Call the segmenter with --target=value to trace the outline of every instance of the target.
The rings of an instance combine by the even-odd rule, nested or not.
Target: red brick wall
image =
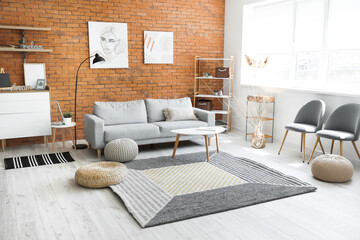
[[[25,36],[28,43],[32,41],[45,47],[53,49],[53,53],[27,53],[27,63],[45,63],[48,85],[51,89],[52,111],[52,118],[56,121],[54,99],[61,103],[63,111],[74,111],[74,89],[76,70],[81,61],[89,56],[88,41],[88,21],[128,23],[128,39],[129,69],[90,69],[89,64],[85,63],[82,67],[79,74],[78,111],[78,139],[83,139],[83,114],[92,112],[92,105],[94,101],[123,101],[150,98],[174,98],[187,96],[191,97],[193,92],[194,56],[223,57],[224,29],[224,0],[198,0],[194,1],[162,0],[158,1],[146,0],[99,0],[95,1],[75,0],[48,0],[44,1],[16,0],[8,1],[4,0],[0,1],[0,24],[41,27],[51,27],[51,32],[26,31]],[[168,65],[147,65],[143,63],[143,31],[170,31],[174,33],[174,64]],[[24,85],[23,68],[23,53],[0,52],[0,65],[10,74],[11,82],[20,85]],[[18,44],[17,40],[21,38],[21,32],[17,30],[0,30],[0,44]],[[9,145],[40,142],[43,138],[29,138],[9,141]]]

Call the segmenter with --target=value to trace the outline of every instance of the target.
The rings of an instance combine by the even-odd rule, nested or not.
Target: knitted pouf
[[[83,166],[78,169],[75,174],[75,182],[84,187],[93,188],[99,188],[106,187],[117,184],[123,180],[127,175],[128,171],[125,165],[117,162],[101,162],[97,163],[94,163]]]
[[[322,155],[315,158],[312,164],[311,169],[313,176],[318,179],[329,182],[337,182],[337,183],[349,181],[353,175],[353,166],[350,161],[343,157],[338,155],[326,154],[327,155]]]
[[[121,138],[123,139],[118,139],[110,141],[105,147],[104,151],[105,159],[110,161],[125,162],[135,159],[138,154],[138,147],[135,141],[131,139],[125,138]]]

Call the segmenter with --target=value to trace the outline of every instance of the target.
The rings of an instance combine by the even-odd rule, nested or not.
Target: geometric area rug
[[[5,170],[9,169],[13,169],[29,167],[34,167],[44,165],[49,165],[62,163],[73,162],[74,160],[70,154],[69,152],[60,152],[58,153],[42,154],[17,157],[5,158],[4,160]]]
[[[115,193],[121,198],[128,210],[143,228],[187,219],[243,207],[315,191],[315,187],[294,177],[286,175],[274,169],[268,167],[255,161],[222,152],[212,155],[207,163],[203,152],[195,153],[178,155],[173,160],[171,156],[140,160],[125,163],[128,169],[128,174],[124,181],[116,185],[110,186]]]

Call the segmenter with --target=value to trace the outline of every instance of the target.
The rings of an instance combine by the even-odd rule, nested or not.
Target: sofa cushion
[[[136,100],[138,101],[118,102],[95,102],[93,108],[93,114],[103,119],[105,123],[105,126],[108,125],[124,124],[131,123],[147,123],[147,116],[146,111],[145,104],[143,100]]]
[[[177,121],[171,122],[167,121],[157,122],[152,123],[160,128],[160,137],[167,137],[176,136],[176,134],[171,132],[171,130],[178,129],[186,128],[205,127],[207,126],[207,123],[203,121],[195,120],[191,121]]]
[[[178,121],[193,120],[197,120],[197,118],[194,112],[193,108],[184,107],[186,108],[181,107],[171,108],[173,107],[168,107],[163,110],[163,111],[166,121]]]
[[[148,122],[152,122],[165,121],[165,117],[163,113],[163,110],[167,107],[187,107],[192,108],[192,106],[191,101],[189,97],[184,97],[186,98],[174,99],[146,99],[145,101],[146,105],[146,109],[148,118]]]
[[[104,129],[104,138],[105,142],[109,142],[115,139],[124,138],[129,138],[135,140],[140,140],[160,137],[160,134],[159,127],[155,125],[146,123],[141,123],[137,124],[127,124],[117,125],[105,126]]]

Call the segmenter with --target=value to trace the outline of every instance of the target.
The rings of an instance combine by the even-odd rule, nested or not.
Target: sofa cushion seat
[[[109,142],[115,139],[124,138],[129,138],[135,140],[139,140],[155,138],[160,137],[160,131],[158,126],[152,124],[144,123],[140,123],[138,124],[125,124],[117,125],[105,126],[104,129],[104,138],[105,142]]]
[[[171,132],[171,130],[178,129],[187,128],[204,127],[208,127],[207,122],[196,120],[192,120],[188,121],[174,121],[170,122],[168,121],[154,122],[153,124],[159,127],[160,129],[160,137],[169,137],[176,136],[176,134]]]

